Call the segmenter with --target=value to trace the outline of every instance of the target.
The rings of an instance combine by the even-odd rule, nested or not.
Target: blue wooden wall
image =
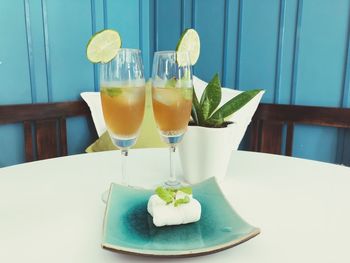
[[[195,74],[208,81],[215,72],[219,72],[224,86],[242,90],[257,88],[265,88],[264,102],[342,107],[350,107],[350,52],[349,34],[350,0],[142,0],[0,0],[0,104],[48,102],[79,99],[79,92],[98,90],[97,68],[85,59],[85,45],[91,34],[104,28],[115,28],[121,33],[124,47],[142,48],[146,76],[150,75],[153,52],[157,50],[174,49],[181,33],[185,28],[193,27],[199,32],[202,43],[201,57],[194,69]],[[350,164],[350,133],[343,130],[298,126],[295,131],[294,156],[309,158],[323,161]],[[23,135],[19,125],[0,126],[0,167],[22,162]],[[92,138],[84,119],[70,119],[68,141],[70,154],[82,152]]]

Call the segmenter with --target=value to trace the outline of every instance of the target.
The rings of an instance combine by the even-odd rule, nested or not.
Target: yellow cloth
[[[150,83],[147,83],[145,89],[146,87],[146,95],[145,112],[143,121],[140,130],[140,134],[135,145],[131,148],[155,148],[166,147],[165,143],[161,141],[159,131],[158,133],[153,114],[151,86]],[[106,132],[101,135],[101,137],[88,147],[85,151],[89,153],[92,152],[106,151],[118,149],[116,146],[114,146],[107,132]]]

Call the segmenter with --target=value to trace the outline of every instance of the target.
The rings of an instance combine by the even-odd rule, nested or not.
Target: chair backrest
[[[254,151],[277,154],[282,154],[283,128],[286,124],[286,134],[285,155],[290,156],[292,155],[294,124],[304,124],[344,128],[350,128],[350,108],[344,108],[321,107],[309,106],[289,105],[273,104],[260,104],[252,120],[251,150]]]
[[[44,103],[32,104],[0,105],[0,125],[14,123],[23,123],[24,132],[25,154],[25,161],[31,161],[44,159],[67,155],[67,142],[66,117],[83,116],[90,117],[90,111],[87,105],[82,101],[74,101],[72,102]]]

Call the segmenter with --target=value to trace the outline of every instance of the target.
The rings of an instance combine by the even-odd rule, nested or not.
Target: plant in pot
[[[225,176],[232,151],[237,150],[246,130],[262,96],[265,91],[258,89],[244,91],[229,99],[226,103],[222,103],[222,90],[218,74],[217,73],[207,85],[202,94],[199,101],[196,92],[194,92],[191,119],[188,129],[179,148],[180,156],[185,180],[189,183],[193,184],[204,180],[215,175],[219,181]],[[243,108],[246,105],[250,107],[246,112],[244,118],[239,121],[230,121],[236,112]],[[251,105],[247,105],[253,98],[257,99]]]

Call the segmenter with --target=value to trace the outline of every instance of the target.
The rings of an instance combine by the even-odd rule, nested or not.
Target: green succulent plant
[[[262,89],[257,89],[245,91],[236,96],[227,102],[219,108],[218,107],[221,101],[221,85],[219,75],[215,74],[211,81],[207,85],[199,101],[197,96],[195,92],[193,94],[193,100],[191,116],[193,121],[192,125],[217,128],[226,126],[225,119],[240,109],[245,105],[259,93]]]

